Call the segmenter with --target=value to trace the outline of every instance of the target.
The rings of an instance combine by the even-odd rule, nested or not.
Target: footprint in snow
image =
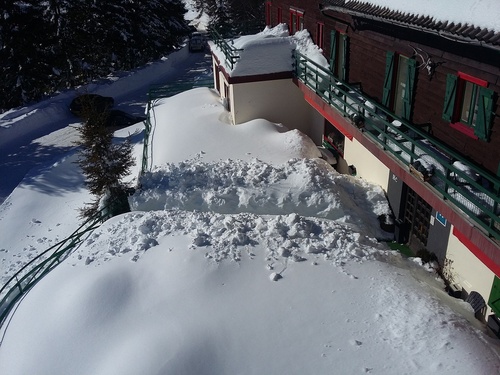
[[[356,346],[361,346],[363,343],[361,341],[353,339],[352,339],[349,341],[351,345]]]

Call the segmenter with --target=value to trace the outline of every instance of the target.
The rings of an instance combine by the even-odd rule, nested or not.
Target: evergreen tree
[[[265,24],[264,15],[264,0],[249,0],[245,1],[233,0],[195,0],[194,3],[197,11],[207,13],[210,19],[209,27],[216,30],[224,36],[232,36],[240,34],[254,33],[262,30]]]
[[[224,36],[231,36],[235,33],[235,29],[232,20],[230,16],[231,14],[230,2],[227,0],[218,0],[212,5],[211,9],[212,15],[210,19],[209,27],[216,30],[220,34]]]
[[[2,78],[0,82],[0,108],[8,107],[39,98],[51,89],[51,79],[54,74],[51,64],[51,47],[53,31],[50,23],[40,22],[44,15],[44,8],[39,1],[33,0],[21,2],[4,1],[0,2],[2,7],[0,22],[0,74]]]
[[[81,216],[89,218],[105,207],[102,214],[103,218],[108,218],[118,214],[130,211],[127,200],[129,185],[121,180],[130,173],[131,167],[135,164],[132,155],[132,147],[129,139],[119,144],[113,143],[113,134],[105,127],[107,112],[98,112],[92,108],[90,101],[83,101],[83,110],[86,120],[80,130],[80,141],[76,143],[81,147],[77,163],[81,168],[86,179],[86,185],[90,192],[95,198],[93,202],[87,204],[87,206],[81,209]]]
[[[137,0],[0,0],[0,94],[0,113],[4,110],[36,100],[61,88],[67,88],[86,83],[95,78],[106,76],[113,71],[131,69],[158,58],[180,45],[189,32],[184,16],[186,11],[182,0],[152,0],[145,2]]]
[[[263,30],[265,23],[265,6],[263,0],[258,0],[234,1],[231,2],[231,17],[234,24],[238,25],[238,33],[243,34],[249,34],[258,32]]]

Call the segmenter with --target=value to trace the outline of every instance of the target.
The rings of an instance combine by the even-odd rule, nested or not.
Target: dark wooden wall
[[[304,11],[304,26],[310,32],[312,39],[316,40],[317,21],[324,23],[324,55],[328,58],[330,51],[330,30],[335,29],[348,34],[349,42],[348,82],[361,82],[364,93],[380,102],[385,71],[385,57],[387,51],[394,51],[409,57],[414,54],[411,46],[420,48],[432,56],[433,61],[442,63],[430,80],[426,70],[422,68],[418,71],[415,86],[412,121],[416,124],[431,123],[433,135],[473,161],[495,174],[499,173],[500,155],[500,106],[498,98],[500,91],[500,51],[451,41],[438,36],[388,24],[360,19],[356,19],[346,14],[329,11],[324,14],[320,11],[320,1],[286,1],[272,0],[272,27],[277,24],[277,8],[281,6],[283,22],[289,23],[290,6]],[[472,138],[451,127],[442,117],[447,73],[455,74],[459,71],[487,81],[488,87],[496,93],[495,115],[489,142]]]

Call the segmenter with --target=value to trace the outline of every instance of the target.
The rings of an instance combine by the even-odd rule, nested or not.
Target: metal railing
[[[239,53],[243,50],[235,48],[231,40],[231,44],[225,39],[215,30],[211,29],[210,31],[212,39],[214,43],[223,53],[225,57],[225,61],[228,66],[232,69],[234,68],[234,65],[240,57]]]
[[[54,245],[40,254],[25,265],[10,278],[0,290],[0,296],[5,295],[0,301],[0,328],[12,309],[21,297],[35,285],[38,281],[63,260],[70,250],[74,249],[79,244],[83,241],[82,237],[86,234],[100,226],[103,220],[102,212],[109,207],[105,207],[90,218],[85,221],[82,225],[67,238]],[[52,253],[47,256],[51,251]]]
[[[416,174],[429,184],[446,200],[452,203],[490,236],[500,241],[500,178],[494,175],[468,160],[463,156],[432,136],[420,126],[413,124],[399,117],[368,97],[358,88],[338,79],[326,68],[319,65],[295,50],[294,55],[294,75],[326,102],[363,131],[364,135],[380,146],[384,150],[409,168],[410,172]]]
[[[213,78],[207,78],[188,83],[184,82],[177,83],[152,85],[148,91],[148,100],[146,112],[144,143],[141,168],[141,175],[148,171],[150,168],[149,164],[150,162],[150,146],[152,126],[152,117],[154,114],[154,107],[159,99],[170,97],[188,90],[199,87],[213,87]]]

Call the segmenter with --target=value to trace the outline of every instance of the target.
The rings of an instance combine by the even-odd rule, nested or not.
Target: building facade
[[[317,1],[274,1],[266,1],[266,23],[271,27],[286,23],[290,34],[306,29],[329,63],[328,68],[318,66],[305,55],[295,51],[291,57],[292,68],[269,75],[250,75],[243,78],[231,77],[214,54],[214,68],[217,89],[229,100],[234,124],[259,116],[302,130],[317,143],[330,148],[338,157],[337,170],[342,173],[350,173],[381,185],[385,190],[394,214],[393,228],[395,241],[409,246],[414,253],[437,258],[450,293],[468,300],[480,318],[492,320],[492,326],[500,324],[495,315],[500,317],[500,120],[500,32],[479,25],[459,24],[411,14],[401,9],[390,9],[374,6],[370,2],[337,0]],[[286,98],[282,103],[273,103],[273,98]]]

